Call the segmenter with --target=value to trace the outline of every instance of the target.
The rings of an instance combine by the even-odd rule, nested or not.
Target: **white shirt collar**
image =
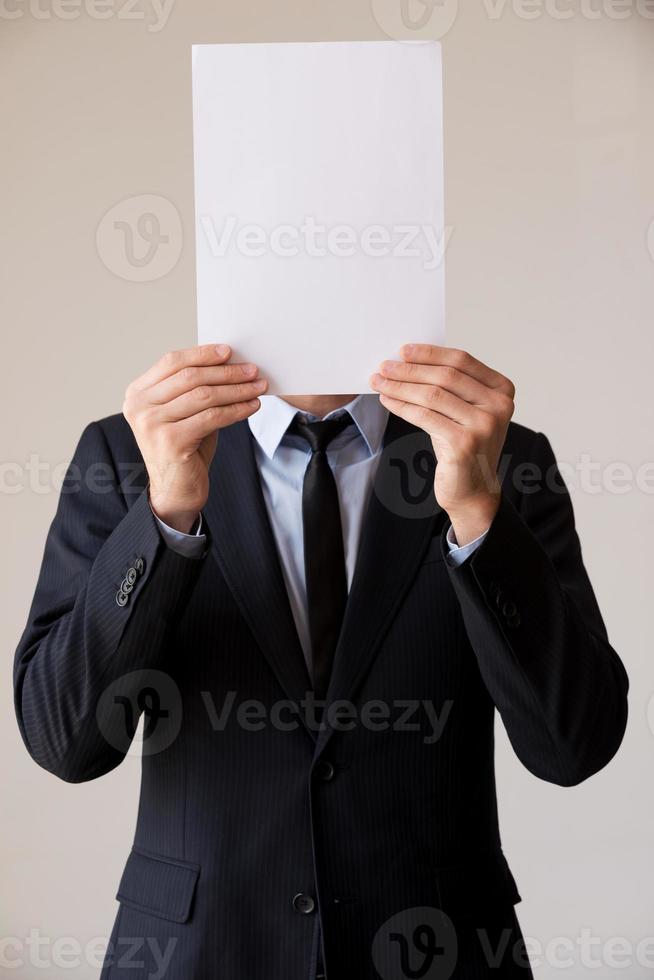
[[[271,460],[298,410],[278,396],[261,396],[261,408],[248,421],[252,434],[263,451]],[[381,405],[378,395],[370,393],[359,395],[346,405],[328,414],[325,418],[330,418],[345,411],[349,412],[371,455],[375,455],[380,450],[388,418],[388,411]]]

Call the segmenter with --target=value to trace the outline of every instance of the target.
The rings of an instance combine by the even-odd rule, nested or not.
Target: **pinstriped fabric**
[[[559,477],[554,491],[523,495],[515,505],[506,495],[481,551],[451,576],[486,686],[507,727],[514,749],[527,768],[541,778],[563,785],[575,785],[602,767],[617,749],[615,731],[625,731],[627,707],[626,697],[615,698],[615,688],[626,694],[627,678],[621,662],[608,643],[605,628],[583,564],[569,498]],[[556,462],[546,437],[537,435],[531,453],[543,473],[556,474]],[[506,559],[506,542],[511,542],[510,563]],[[521,574],[522,569],[533,569],[538,576]],[[506,615],[516,609],[518,616]]]
[[[199,866],[163,858],[140,849],[134,848],[124,870],[116,897],[124,904],[129,906],[175,922],[185,922],[190,915],[192,900],[200,870]]]
[[[197,572],[197,563],[188,563],[164,548],[143,489],[128,500],[119,491],[118,473],[112,471],[111,493],[89,485],[89,475],[98,464],[112,465],[107,459],[106,440],[97,424],[86,428],[65,481],[59,507],[49,537],[28,627],[19,646],[14,667],[17,716],[29,751],[39,764],[65,779],[76,781],[92,778],[110,770],[122,759],[97,731],[95,715],[98,700],[108,681],[136,666],[142,668],[157,664],[165,632],[158,627],[164,616],[175,616],[176,602],[182,601]],[[144,568],[125,606],[119,606],[115,598],[127,571],[140,558]],[[150,590],[149,584],[157,571],[165,587]],[[149,594],[147,603],[138,603],[141,594]]]
[[[221,432],[206,520],[213,541],[210,555],[197,562],[165,549],[146,502],[143,466],[125,420],[117,416],[88,427],[78,448],[69,478],[100,463],[111,476],[103,493],[85,483],[63,496],[49,536],[32,610],[15,659],[16,710],[24,739],[36,762],[68,781],[91,779],[117,766],[128,749],[139,713],[144,722],[141,797],[134,845],[119,886],[120,905],[103,974],[104,980],[142,980],[163,970],[167,980],[314,979],[319,912],[329,980],[377,980],[379,964],[398,956],[398,915],[406,944],[423,916],[439,915],[433,929],[445,957],[454,951],[453,980],[530,977],[513,906],[520,898],[501,847],[493,768],[493,717],[498,707],[520,759],[537,775],[561,784],[578,781],[604,765],[620,744],[626,716],[626,675],[608,640],[583,566],[568,498],[546,487],[535,495],[519,495],[510,478],[521,462],[550,467],[554,458],[545,438],[513,425],[505,448],[510,457],[501,512],[479,551],[458,570],[443,560],[444,514],[412,520],[400,500],[371,501],[329,692],[330,710],[342,701],[348,711],[318,732],[307,699],[308,679],[258,481],[247,424]],[[138,556],[145,567],[125,606],[117,606],[114,595]],[[392,458],[402,463],[403,438],[416,430],[393,426]]]

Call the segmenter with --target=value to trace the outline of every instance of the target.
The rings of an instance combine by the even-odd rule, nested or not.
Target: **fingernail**
[[[407,344],[402,346],[402,353],[407,356],[411,356],[415,350],[415,344]]]
[[[229,352],[229,346],[225,344],[220,344],[216,346],[216,350],[217,354],[221,357],[226,357]]]
[[[372,384],[376,386],[380,386],[384,384],[386,380],[380,373],[374,373],[371,379]]]
[[[259,391],[263,391],[266,387],[267,382],[263,379],[259,379],[261,380],[257,380],[254,384],[254,390]]]
[[[382,370],[391,371],[395,370],[402,365],[402,362],[394,361],[388,360],[390,361],[384,361],[380,366]]]

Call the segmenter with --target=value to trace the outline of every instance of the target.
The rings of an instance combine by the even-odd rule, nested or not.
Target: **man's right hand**
[[[133,432],[144,460],[149,478],[150,503],[155,514],[170,527],[185,533],[189,532],[206,502],[209,491],[209,467],[216,449],[218,430],[255,413],[261,407],[257,396],[266,393],[267,381],[258,378],[258,368],[252,364],[227,364],[232,352],[227,345],[204,345],[187,350],[171,352],[128,386],[122,410]]]

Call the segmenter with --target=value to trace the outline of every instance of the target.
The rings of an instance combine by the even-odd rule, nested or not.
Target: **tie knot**
[[[341,416],[323,421],[308,422],[299,415],[296,415],[288,429],[289,433],[297,435],[304,439],[310,447],[313,453],[324,452],[333,439],[352,423],[352,419],[348,412]]]

